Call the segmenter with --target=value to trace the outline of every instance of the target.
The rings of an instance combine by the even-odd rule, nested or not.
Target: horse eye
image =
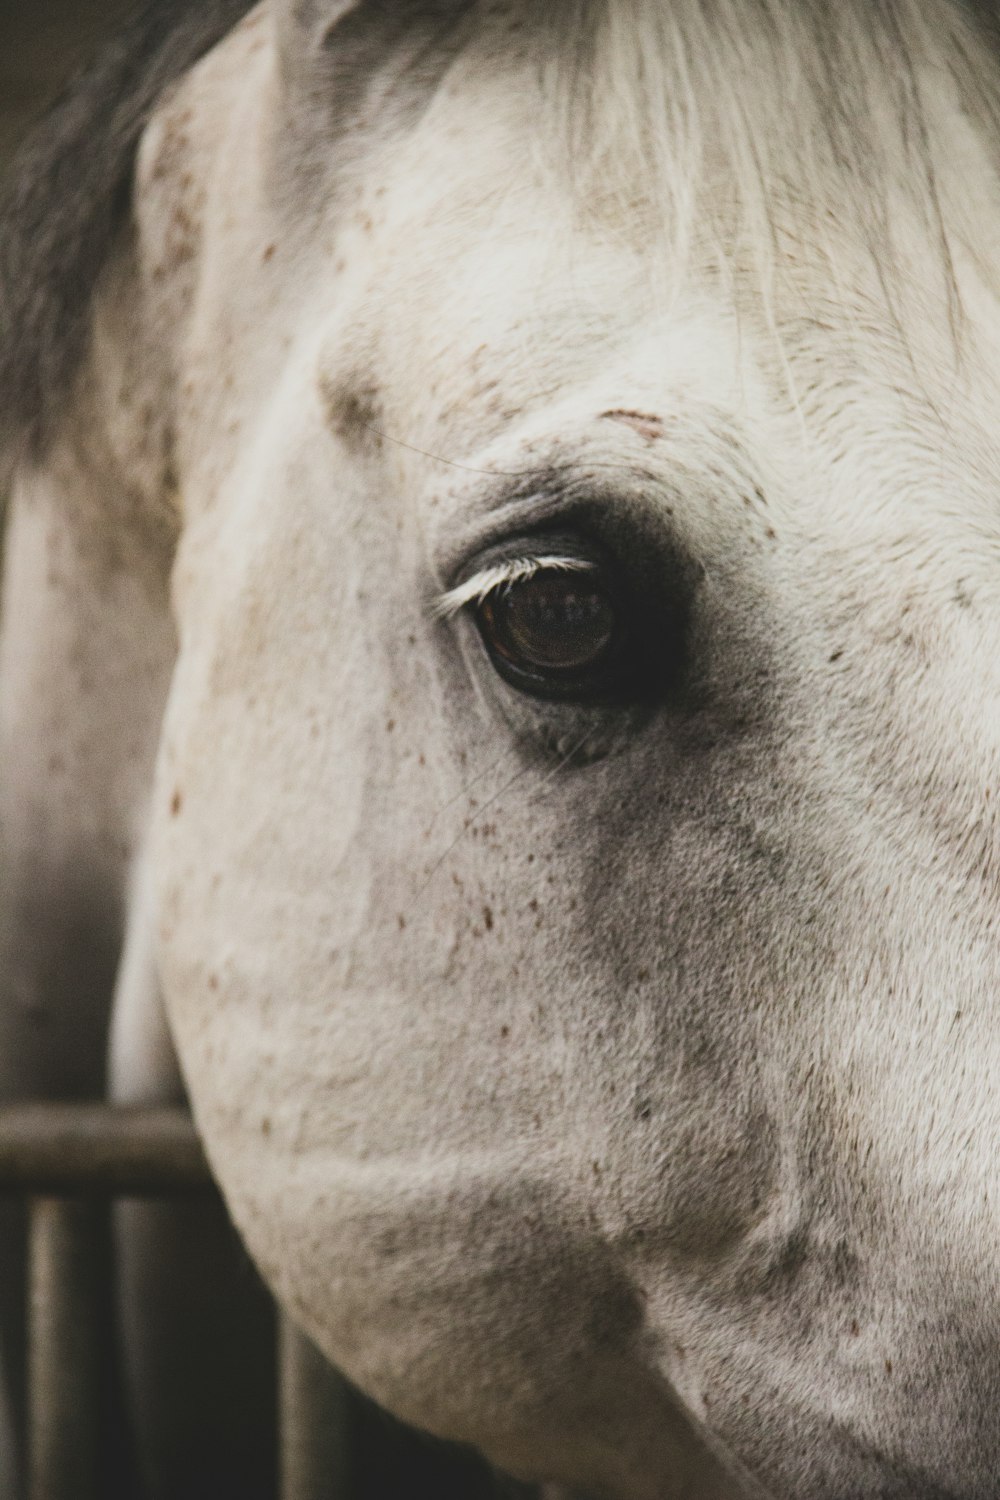
[[[621,630],[617,607],[608,592],[594,575],[542,569],[532,576],[503,585],[486,596],[478,605],[478,626],[496,665],[515,685],[545,695],[568,697],[586,695],[600,683],[620,644]]]

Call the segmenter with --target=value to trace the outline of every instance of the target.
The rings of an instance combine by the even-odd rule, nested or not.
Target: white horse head
[[[988,1498],[1000,1463],[998,889],[1000,342],[999,60],[992,8],[908,0],[811,5],[651,0],[412,5],[264,2],[161,102],[140,147],[133,232],[103,280],[84,375],[29,489],[61,471],[128,471],[137,515],[175,517],[170,587],[178,644],[152,782],[147,896],[131,917],[152,958],[121,996],[123,1015],[146,1013],[158,979],[195,1113],[239,1229],[267,1278],[331,1357],[384,1405],[432,1431],[476,1444],[509,1471],[627,1500],[685,1496]]]

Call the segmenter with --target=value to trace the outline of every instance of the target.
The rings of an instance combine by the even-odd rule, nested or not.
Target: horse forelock
[[[708,6],[691,0],[568,0],[540,14],[529,6],[510,6],[536,63],[550,128],[583,214],[659,245],[673,280],[695,246],[726,273],[742,255],[766,284],[782,228],[774,203],[783,196],[795,202],[793,217],[810,222],[817,252],[837,279],[834,221],[846,215],[857,225],[886,284],[893,279],[893,254],[885,239],[888,195],[903,183],[929,248],[935,250],[954,302],[948,226],[933,138],[934,90],[945,78],[987,138],[1000,140],[1000,20],[995,0],[943,4],[920,0],[806,4],[769,0],[752,7],[726,0]],[[7,178],[0,204],[0,444],[44,447],[58,420],[87,343],[93,292],[128,219],[134,161],[141,134],[165,88],[197,62],[251,7],[250,0],[188,0],[169,6],[148,2],[87,73],[65,93],[22,150]],[[364,30],[366,6],[353,7],[352,31]],[[484,30],[489,29],[498,8],[483,7]],[[455,10],[474,15],[476,7],[456,0]],[[389,38],[380,10],[375,34]],[[454,34],[439,43],[454,52]]]
[[[816,271],[811,287],[847,291],[860,258],[893,322],[905,328],[904,301],[914,259],[933,267],[939,295],[957,329],[963,312],[953,258],[956,243],[985,242],[993,232],[990,211],[981,201],[979,223],[964,217],[950,127],[959,112],[969,120],[992,169],[1000,140],[1000,80],[997,7],[903,0],[817,5],[771,0],[753,6],[725,3],[577,0],[550,13],[546,25],[558,31],[547,92],[582,216],[644,241],[658,257],[664,283],[675,288],[695,265],[731,285],[749,275],[748,297],[770,317],[783,264],[811,260]],[[996,261],[989,272],[997,290]]]

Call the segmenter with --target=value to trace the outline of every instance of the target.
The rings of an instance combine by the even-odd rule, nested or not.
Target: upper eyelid
[[[457,585],[438,596],[432,607],[433,615],[439,619],[451,618],[469,605],[480,603],[499,588],[508,587],[529,578],[542,571],[573,572],[595,572],[598,564],[588,559],[557,554],[539,554],[510,558],[484,567]]]

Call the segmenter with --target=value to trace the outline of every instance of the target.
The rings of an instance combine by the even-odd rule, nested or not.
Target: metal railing
[[[28,1417],[26,1475],[28,1500],[99,1500],[101,1212],[107,1200],[129,1197],[219,1197],[188,1112],[175,1108],[125,1108],[99,1103],[62,1104],[33,1103],[0,1107],[0,1194],[18,1194],[28,1201]],[[280,1500],[325,1500],[347,1494],[341,1477],[346,1473],[348,1407],[346,1386],[304,1335],[279,1312],[277,1388]]]

